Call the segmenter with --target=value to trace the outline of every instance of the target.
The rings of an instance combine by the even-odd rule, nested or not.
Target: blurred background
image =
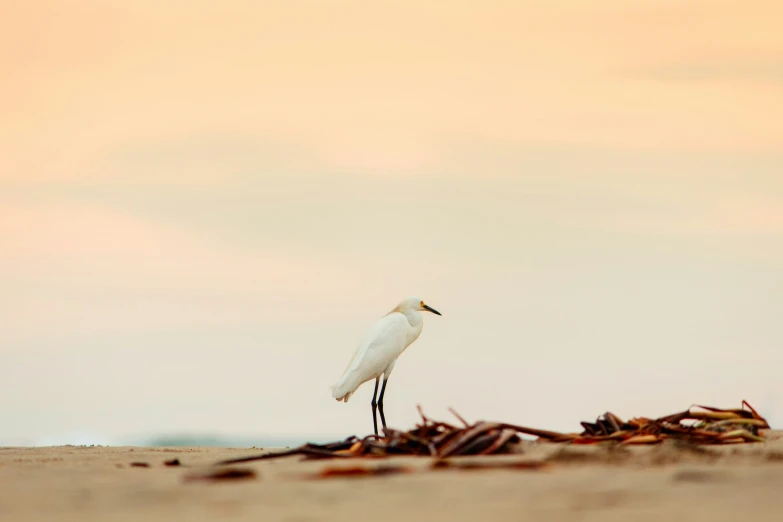
[[[389,425],[406,429],[417,419],[416,404],[441,419],[450,405],[470,420],[492,419],[568,431],[610,409],[621,417],[672,413],[695,403],[737,408],[745,398],[783,428],[783,327],[783,8],[778,1],[508,1],[193,1],[37,0],[4,4],[0,37],[0,444],[202,444],[280,445],[370,433],[372,383],[365,384],[346,406],[329,395],[365,330],[407,295],[418,295],[444,315],[427,317],[423,335],[399,360],[386,394]]]

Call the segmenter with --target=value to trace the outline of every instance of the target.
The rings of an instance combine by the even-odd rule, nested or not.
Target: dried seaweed
[[[640,417],[625,422],[610,412],[598,417],[594,423],[582,422],[584,430],[580,435],[564,435],[563,439],[576,444],[589,444],[611,440],[616,440],[623,444],[657,444],[666,439],[684,440],[696,444],[721,444],[765,441],[760,430],[769,428],[767,421],[752,407],[744,400],[740,409],[721,409],[709,406],[693,405],[687,410],[655,419]]]
[[[512,453],[520,440],[519,434],[529,435],[548,442],[578,444],[614,443],[622,445],[642,445],[657,444],[667,439],[696,444],[723,444],[759,442],[764,440],[761,430],[769,428],[767,421],[744,400],[740,409],[721,409],[713,407],[693,405],[687,410],[655,419],[638,417],[625,421],[610,411],[600,416],[593,422],[581,422],[582,433],[563,433],[526,427],[513,424],[482,421],[470,424],[454,410],[450,410],[464,427],[457,427],[445,422],[433,421],[418,408],[422,420],[412,430],[404,431],[386,428],[383,437],[370,435],[362,439],[353,436],[341,441],[325,444],[308,444],[289,450],[221,461],[218,466],[297,455],[310,459],[355,458],[380,458],[399,455],[432,457],[439,459],[470,455],[492,455]]]
[[[254,470],[245,468],[223,468],[221,469],[212,469],[202,472],[194,472],[187,475],[183,478],[186,482],[201,481],[215,482],[220,481],[252,480],[256,478],[257,474]]]

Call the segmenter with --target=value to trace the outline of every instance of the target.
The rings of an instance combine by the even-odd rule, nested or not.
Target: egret
[[[423,327],[423,316],[420,312],[427,311],[441,316],[441,313],[427,305],[419,297],[410,297],[400,302],[395,308],[376,322],[370,329],[356,349],[346,369],[336,384],[332,386],[332,395],[338,401],[346,402],[359,387],[366,382],[375,379],[375,387],[372,402],[373,422],[375,434],[378,435],[376,410],[380,412],[382,424],[385,431],[386,423],[383,408],[383,402],[386,386],[397,359],[421,334]],[[383,382],[379,397],[376,403],[379,381],[383,375]]]

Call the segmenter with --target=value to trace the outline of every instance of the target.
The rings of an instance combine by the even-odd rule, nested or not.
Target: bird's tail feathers
[[[354,393],[355,389],[351,390],[347,384],[345,378],[341,378],[336,384],[331,386],[333,398],[334,398],[339,402],[347,402],[351,395]]]
[[[349,392],[347,393],[341,397],[337,398],[338,403],[339,402],[343,402],[347,403],[353,392]]]

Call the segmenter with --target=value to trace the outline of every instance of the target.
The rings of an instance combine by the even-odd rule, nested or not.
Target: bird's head
[[[403,313],[408,310],[419,311],[425,311],[433,313],[440,316],[442,314],[433,308],[427,305],[424,301],[417,297],[409,297],[401,302],[398,306],[397,309]]]

